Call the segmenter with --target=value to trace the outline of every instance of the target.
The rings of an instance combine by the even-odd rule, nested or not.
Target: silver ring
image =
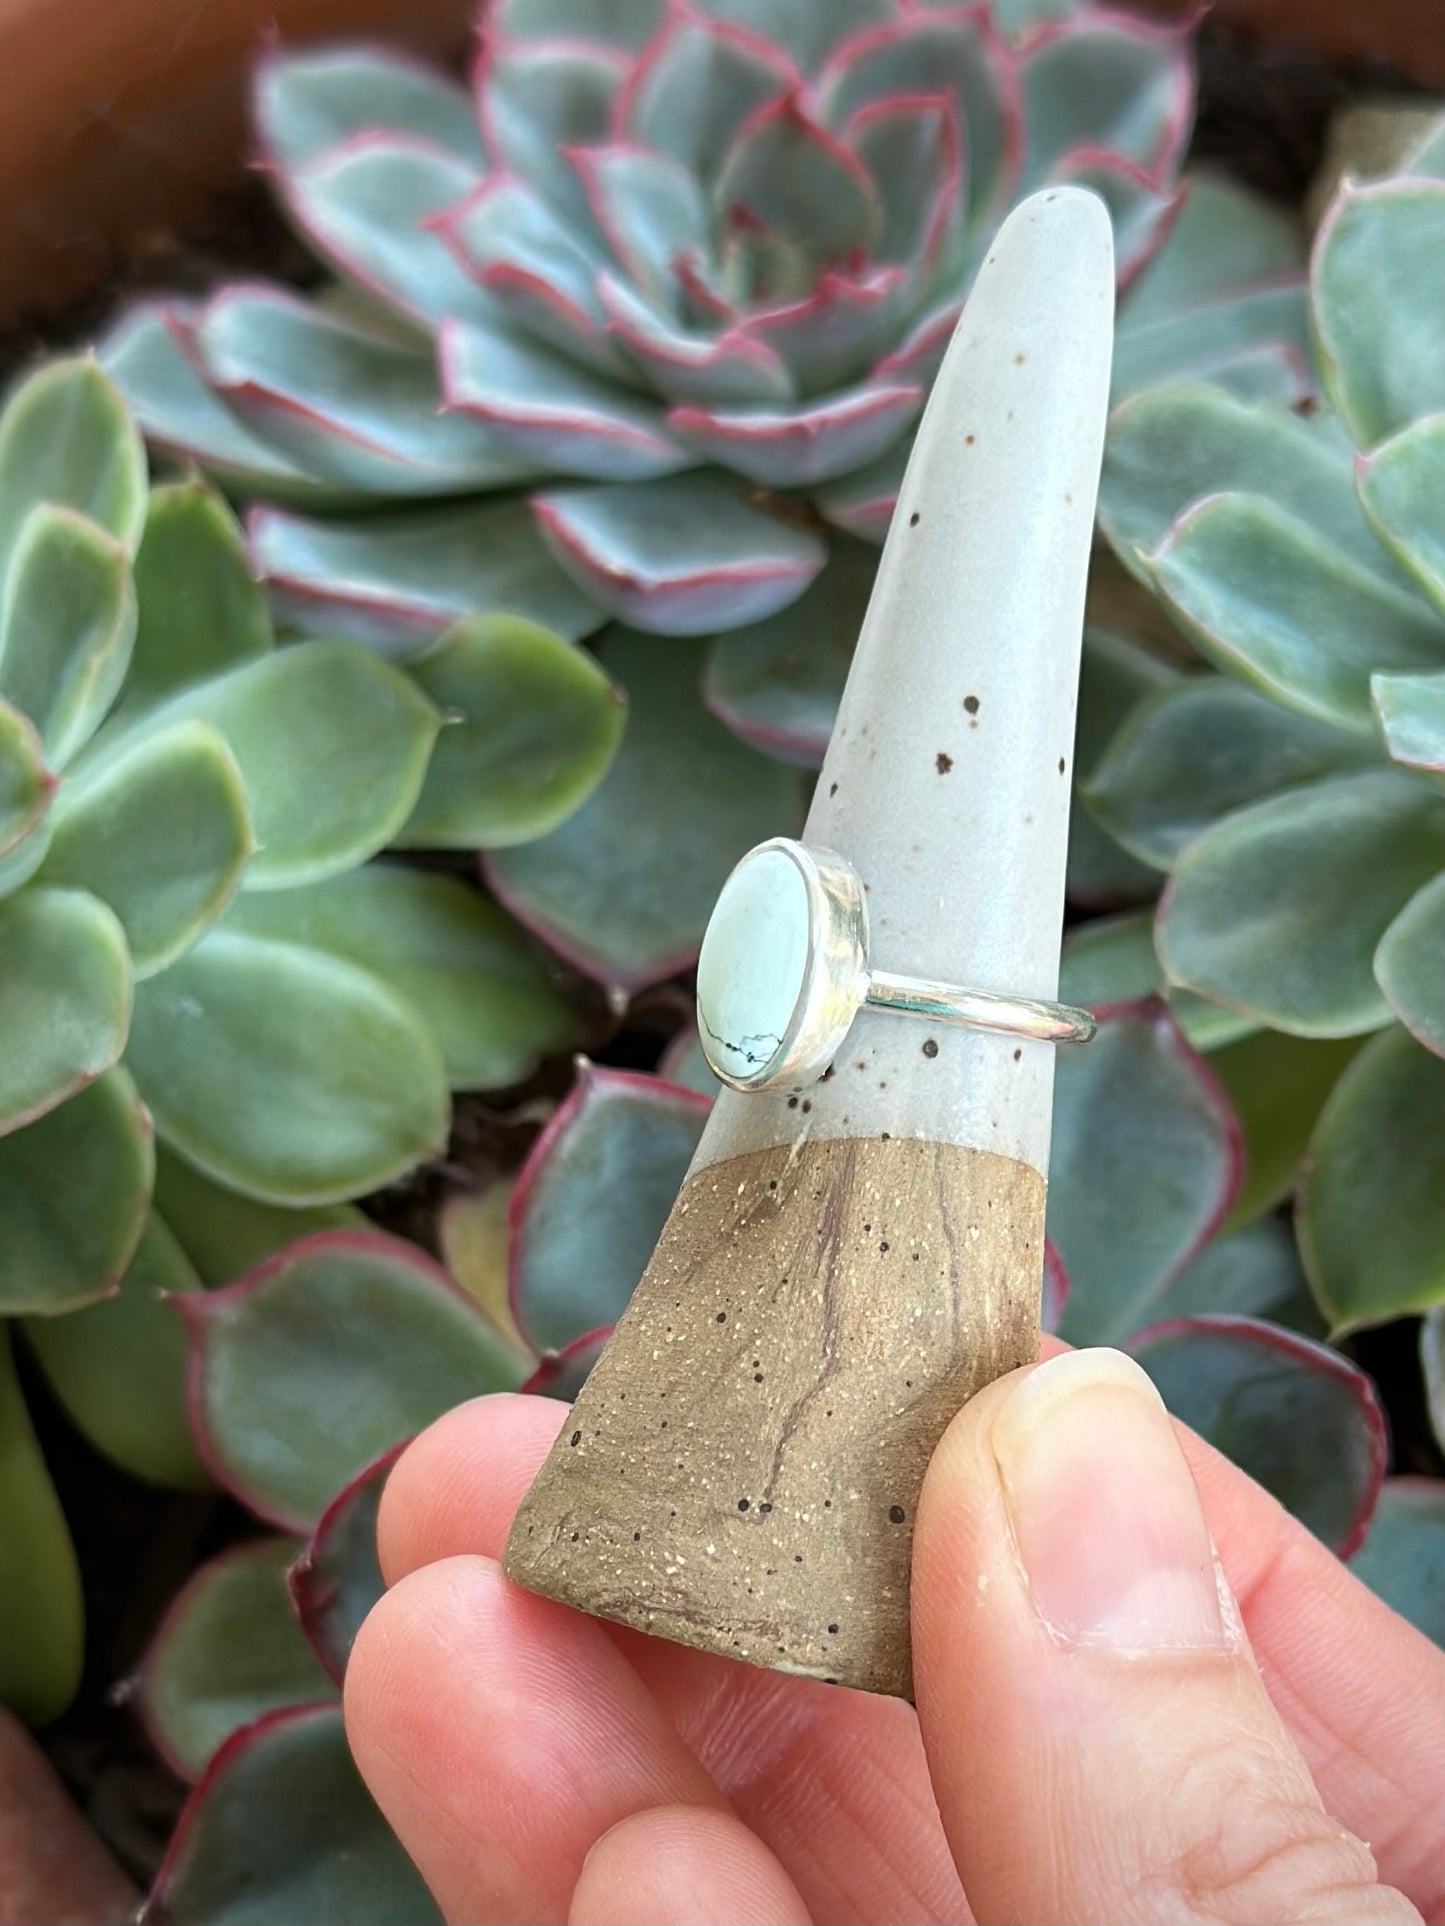
[[[899,1013],[1049,1042],[1087,1043],[1095,1034],[1095,1020],[1087,1010],[874,970],[869,967],[867,905],[861,880],[844,857],[776,837],[755,847],[734,868],[717,900],[702,944],[697,977],[697,1022],[704,1054],[719,1080],[742,1092],[808,1084],[821,1076],[838,1052],[859,1009],[866,1003]]]

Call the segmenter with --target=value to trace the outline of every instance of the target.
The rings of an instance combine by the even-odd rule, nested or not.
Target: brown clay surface
[[[695,1174],[683,1188],[647,1273],[518,1516],[506,1553],[508,1574],[530,1589],[652,1633],[759,1664],[904,1697],[911,1691],[907,1581],[915,1506],[930,1453],[950,1418],[975,1389],[1036,1355],[1045,1187],[1037,1171],[992,1153],[900,1139],[818,1142],[751,1153]]]

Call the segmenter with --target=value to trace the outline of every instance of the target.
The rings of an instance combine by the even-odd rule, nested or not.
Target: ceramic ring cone
[[[506,1549],[506,1570],[519,1584],[591,1612],[707,1650],[880,1692],[911,1692],[908,1575],[914,1507],[928,1458],[948,1419],[975,1389],[1036,1354],[1054,1046],[862,1009],[826,1080],[795,1092],[721,1093],[644,1279],[519,1512]],[[1009,217],[979,272],[918,435],[803,840],[847,857],[866,885],[874,967],[1045,999],[1056,995],[1080,639],[1110,372],[1114,271],[1108,214],[1093,195],[1061,186],[1035,195]]]

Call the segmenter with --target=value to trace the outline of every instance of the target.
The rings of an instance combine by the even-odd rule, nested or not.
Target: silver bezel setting
[[[784,855],[803,879],[807,899],[808,941],[803,985],[779,1047],[767,1061],[743,1076],[715,1061],[700,1010],[698,1028],[703,1052],[716,1077],[735,1090],[751,1092],[812,1083],[822,1074],[840,1047],[867,993],[868,936],[866,901],[861,883],[851,865],[830,851],[810,849],[794,839],[778,837],[759,844],[738,862],[728,879],[765,852]]]

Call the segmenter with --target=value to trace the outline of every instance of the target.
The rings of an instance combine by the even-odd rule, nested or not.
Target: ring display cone
[[[592,1613],[720,1654],[879,1692],[911,1694],[908,1579],[914,1510],[927,1461],[950,1417],[981,1385],[1036,1355],[1054,1046],[864,1009],[823,1081],[792,1091],[722,1092],[644,1278],[515,1520],[504,1565],[518,1584]],[[1080,641],[1111,361],[1114,264],[1108,214],[1093,195],[1063,186],[1036,194],[1009,217],[980,269],[918,434],[803,840],[847,856],[866,886],[875,966],[1038,999],[1056,996]]]

